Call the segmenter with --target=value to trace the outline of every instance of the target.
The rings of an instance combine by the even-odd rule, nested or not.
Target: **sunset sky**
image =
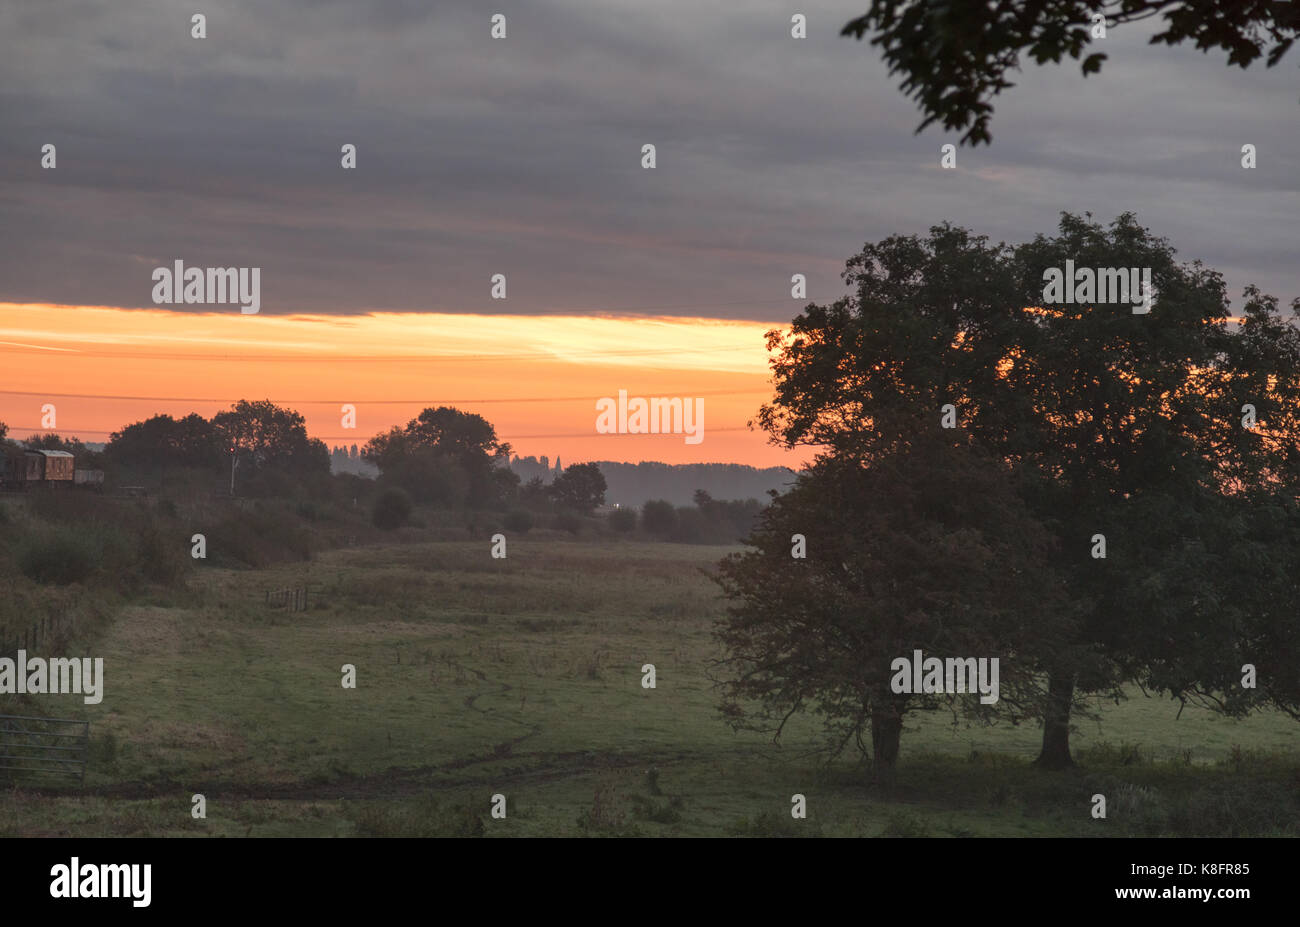
[[[193,411],[208,417],[240,398],[269,399],[304,413],[309,432],[330,445],[364,443],[373,434],[411,419],[425,406],[445,404],[484,415],[520,455],[559,457],[566,461],[655,459],[671,463],[735,461],[761,466],[795,466],[804,455],[769,447],[764,434],[745,427],[769,392],[763,335],[770,324],[721,320],[661,318],[522,317],[400,313],[277,316],[0,304],[0,366],[5,370],[0,415],[18,438],[40,429],[42,404],[55,404],[56,431],[99,442],[121,426],[162,412],[178,417]],[[621,388],[631,396],[701,398],[704,403],[704,441],[688,445],[682,435],[609,435],[596,433],[596,399],[616,396]],[[357,429],[341,428],[344,403],[357,406]]]
[[[838,34],[866,4],[800,2],[809,34],[791,39],[789,4],[757,0],[739,9],[671,0],[648,4],[562,0],[351,3],[328,0],[219,0],[205,7],[207,37],[191,36],[191,8],[171,0],[52,3],[16,0],[0,5],[0,342],[0,416],[20,438],[40,426],[40,405],[56,402],[59,430],[92,441],[157,412],[210,414],[240,398],[268,398],[299,409],[326,444],[356,443],[438,401],[483,414],[520,453],[579,459],[714,461],[797,466],[798,459],[743,428],[769,394],[763,332],[787,324],[809,301],[828,303],[845,294],[840,272],[865,243],[950,222],[1013,245],[1055,231],[1063,209],[1107,223],[1125,210],[1179,251],[1221,272],[1235,302],[1250,282],[1287,304],[1300,293],[1300,153],[1294,51],[1277,67],[1227,68],[1221,53],[1149,45],[1159,19],[1111,30],[1102,74],[1081,78],[1077,62],[1025,69],[995,102],[993,145],[959,149],[955,170],[940,168],[940,147],[960,134],[914,130],[922,117],[870,45]],[[618,393],[705,399],[705,440],[595,434],[595,400]],[[245,316],[234,306],[154,305],[151,272],[179,260],[191,267],[260,267],[261,312]],[[355,435],[339,428],[341,403],[359,406]],[[508,300],[490,297],[492,275],[508,277]],[[492,12],[508,17],[507,38],[490,37]],[[790,298],[793,273],[807,276],[807,299]],[[1258,168],[1241,169],[1244,143],[1257,146]],[[642,169],[642,145],[656,145],[657,167]],[[356,169],[341,166],[342,145],[356,145]],[[56,146],[57,166],[42,168],[43,146]]]

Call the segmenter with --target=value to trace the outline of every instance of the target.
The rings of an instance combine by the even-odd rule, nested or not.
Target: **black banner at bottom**
[[[785,908],[807,911],[809,905],[850,903],[864,911],[890,910],[897,904],[934,906],[934,914],[975,902],[985,912],[1025,912],[1102,910],[1180,916],[1193,907],[1227,917],[1259,905],[1285,910],[1294,900],[1293,843],[1280,839],[1096,839],[653,840],[221,839],[55,839],[0,840],[6,915],[35,911],[81,916],[102,913],[125,918],[200,912],[215,915],[291,911],[296,915],[342,916],[428,906],[432,916],[445,901],[480,904],[497,913],[536,905],[590,915],[673,910],[658,905],[681,899],[735,913],[755,908],[769,915]]]

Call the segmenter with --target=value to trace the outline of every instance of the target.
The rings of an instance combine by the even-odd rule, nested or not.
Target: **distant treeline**
[[[694,505],[698,490],[719,498],[768,500],[768,490],[784,491],[794,478],[793,472],[783,467],[759,468],[739,464],[713,463],[676,465],[657,462],[631,463],[627,462],[595,461],[606,481],[605,504],[637,508],[652,500],[665,500],[678,507]],[[537,478],[548,487],[564,469],[562,459],[543,456],[512,457],[508,467],[525,484]],[[350,447],[336,446],[331,449],[331,468],[333,473],[351,473],[371,478],[379,476],[380,470],[365,459],[357,444]]]
[[[793,475],[784,468],[759,469],[736,464],[573,463],[515,456],[483,417],[448,407],[426,408],[414,419],[372,437],[363,445],[330,447],[308,436],[302,414],[269,402],[241,400],[213,417],[157,415],[121,428],[99,451],[55,434],[32,436],[25,445],[73,452],[79,460],[107,469],[106,488],[174,492],[185,498],[214,495],[373,507],[373,523],[390,530],[412,524],[415,506],[501,514],[510,530],[525,532],[536,524],[578,533],[587,528],[695,543],[732,543],[748,535],[771,490],[783,490]],[[0,442],[7,430],[0,423]]]
[[[697,491],[702,491],[713,497],[727,499],[756,499],[767,502],[769,490],[784,491],[794,479],[793,472],[783,467],[759,468],[739,464],[711,463],[673,465],[659,462],[638,463],[595,461],[606,481],[605,503],[612,505],[641,508],[649,500],[665,500],[676,506],[694,505]],[[510,468],[525,482],[538,477],[548,484],[558,470],[551,467],[548,457],[512,458]],[[557,458],[556,469],[562,466]]]
[[[353,443],[349,448],[345,446],[335,446],[330,449],[330,462],[331,474],[348,473],[372,479],[377,478],[380,472],[378,468],[364,459],[361,455],[357,444]]]

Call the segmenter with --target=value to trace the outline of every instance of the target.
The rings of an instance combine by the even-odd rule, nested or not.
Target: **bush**
[[[645,503],[641,513],[641,521],[644,528],[649,532],[658,536],[665,537],[672,533],[676,527],[677,521],[677,511],[670,502],[663,500],[653,500]]]
[[[513,532],[526,533],[534,526],[534,520],[532,514],[524,510],[514,510],[504,515],[503,522],[505,528]]]
[[[676,510],[676,526],[671,535],[675,540],[687,543],[698,543],[703,541],[707,526],[704,515],[699,509],[691,507],[681,507]]]
[[[617,791],[617,786],[610,782],[604,782],[597,785],[591,807],[584,810],[577,820],[578,829],[589,836],[613,836],[632,837],[641,836],[640,831],[633,825],[625,825],[626,816],[622,810]]]
[[[92,572],[96,561],[95,552],[82,535],[73,531],[64,530],[52,532],[29,543],[20,556],[19,565],[23,574],[37,583],[63,585],[85,580]]]
[[[412,507],[409,495],[400,488],[391,488],[381,493],[375,503],[372,515],[372,521],[375,526],[385,530],[393,530],[406,524],[410,516]]]
[[[115,735],[111,730],[100,736],[90,739],[88,746],[88,751],[91,755],[90,759],[99,767],[115,768],[118,760],[119,744]]]
[[[187,537],[183,535],[178,536],[160,530],[157,525],[151,523],[144,526],[137,537],[136,555],[139,574],[146,580],[169,586],[180,585],[194,561],[190,555],[190,545]]]
[[[297,559],[308,560],[312,554],[312,536],[284,509],[277,507],[269,510],[246,509],[230,513],[206,532],[209,563],[216,565],[229,565],[242,564],[258,569],[278,561]]]
[[[621,533],[629,533],[635,530],[638,519],[636,510],[631,508],[618,508],[609,514],[608,521],[611,528],[615,531]]]
[[[557,514],[554,524],[557,529],[566,531],[572,534],[577,535],[581,529],[582,523],[582,519],[576,514],[568,511]]]
[[[684,803],[680,796],[673,796],[665,803],[661,803],[641,795],[633,794],[629,796],[633,808],[633,817],[638,820],[670,825],[678,823],[682,820],[681,809]]]

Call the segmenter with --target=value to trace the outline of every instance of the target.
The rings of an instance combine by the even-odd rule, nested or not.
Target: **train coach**
[[[54,488],[73,485],[76,475],[74,455],[65,451],[41,450],[30,450],[18,448],[3,448],[3,474],[0,479],[5,489],[24,490],[35,487]]]

